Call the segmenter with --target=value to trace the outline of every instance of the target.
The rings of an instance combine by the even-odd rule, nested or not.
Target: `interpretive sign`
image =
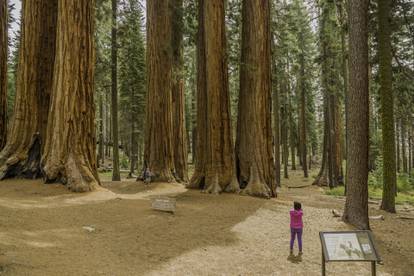
[[[176,208],[176,200],[173,198],[164,197],[162,198],[156,198],[152,200],[152,208],[155,210],[161,211],[174,213]]]
[[[320,236],[322,248],[322,275],[326,274],[325,263],[328,262],[345,262],[349,261],[368,262],[372,262],[372,275],[376,275],[376,268],[375,266],[376,262],[380,261],[380,258],[375,247],[371,231],[343,231],[341,232],[320,232]]]

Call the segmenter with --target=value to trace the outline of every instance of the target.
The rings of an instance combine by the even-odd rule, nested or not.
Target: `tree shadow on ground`
[[[81,275],[88,271],[96,271],[97,275],[140,275],[153,271],[169,261],[187,252],[212,246],[229,246],[239,241],[232,228],[252,215],[265,204],[266,200],[227,194],[216,196],[203,194],[198,191],[191,190],[175,196],[177,200],[177,211],[174,215],[152,210],[148,200],[136,200],[118,199],[88,204],[50,208],[16,209],[1,207],[0,232],[8,235],[12,233],[13,241],[23,241],[14,244],[3,240],[0,264],[25,263],[25,266],[7,266],[6,274],[54,275],[63,272],[73,275]],[[57,246],[41,247],[31,246],[37,242],[47,242]],[[81,228],[86,225],[92,225],[96,230],[90,234]],[[135,189],[126,187],[129,192]],[[140,185],[133,182],[128,185]],[[35,196],[41,196],[42,191]]]

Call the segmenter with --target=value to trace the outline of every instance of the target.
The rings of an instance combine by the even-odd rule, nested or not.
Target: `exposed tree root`
[[[314,182],[313,181],[312,185],[323,186],[328,186],[328,180],[326,175],[318,175]]]
[[[241,190],[237,179],[235,175],[232,179],[232,180],[229,185],[225,188],[225,192],[230,193],[240,193]]]
[[[151,178],[151,182],[164,182],[171,183],[176,182],[176,180],[174,176],[171,171],[165,169],[157,173],[152,177]]]
[[[200,172],[195,172],[190,181],[187,183],[186,188],[191,189],[201,189],[203,188],[203,184],[205,180],[204,174],[198,173]]]
[[[18,178],[23,178],[32,179],[41,178],[42,174],[40,166],[41,152],[41,140],[39,134],[35,134],[30,145],[29,149],[27,154],[23,153],[14,153],[8,157],[4,164],[0,169],[0,180],[17,177]]]
[[[222,187],[220,186],[218,174],[217,173],[211,178],[206,178],[206,182],[203,191],[205,193],[216,194],[220,194],[222,191]]]
[[[272,196],[271,190],[266,183],[261,180],[258,171],[256,167],[251,167],[250,170],[250,178],[249,182],[246,187],[242,192],[242,194],[247,195],[258,197],[266,198],[268,199]]]

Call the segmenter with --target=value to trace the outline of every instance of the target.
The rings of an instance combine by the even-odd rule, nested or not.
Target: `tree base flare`
[[[0,181],[8,178],[15,178],[36,179],[42,177],[42,172],[40,167],[41,151],[41,144],[40,135],[36,134],[33,138],[27,154],[23,153],[15,153],[9,157],[5,163],[0,169]]]
[[[218,174],[215,174],[214,177],[210,178],[211,179],[206,178],[205,180],[206,182],[203,191],[203,193],[215,194],[216,195],[220,194],[222,192],[222,188],[219,183],[219,179]]]
[[[100,185],[98,177],[93,174],[86,165],[81,162],[77,162],[74,157],[70,155],[67,160],[66,164],[61,166],[44,166],[45,182],[48,183],[52,183],[59,182],[67,186],[70,191],[80,193],[84,192],[88,192],[96,190]]]
[[[188,184],[187,182],[186,188],[191,189],[202,189],[202,184],[204,181],[204,175],[201,174],[197,172],[195,172],[195,173],[189,182]]]
[[[234,176],[229,184],[225,185],[225,183],[220,183],[218,174],[215,174],[213,177],[207,178],[204,174],[196,172],[190,181],[186,186],[186,188],[191,189],[201,189],[205,193],[215,194],[219,194],[223,192],[230,193],[240,193],[240,188],[238,182],[235,176]]]
[[[241,190],[238,182],[236,177],[233,177],[233,178],[229,185],[225,188],[225,192],[228,193],[237,193],[237,194],[241,192]]]
[[[269,199],[270,199],[272,195],[272,191],[271,190],[266,183],[261,180],[258,173],[257,168],[251,168],[250,180],[247,185],[245,189],[242,192],[243,195],[247,195]]]

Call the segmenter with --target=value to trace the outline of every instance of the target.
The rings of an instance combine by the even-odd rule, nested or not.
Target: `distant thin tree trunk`
[[[131,146],[130,151],[130,168],[128,176],[128,178],[132,178],[137,167],[138,157],[138,141],[139,131],[137,128],[137,118],[133,117],[136,113],[131,112],[130,125],[131,123],[130,129],[131,127],[130,138],[130,142]],[[133,90],[131,90],[131,96],[130,94],[131,99],[135,99],[133,94],[137,92]]]
[[[95,62],[94,31],[94,19],[95,1],[73,0],[59,0],[58,13],[56,55],[54,70],[53,87],[51,98],[50,117],[47,123],[47,133],[42,161],[46,182],[59,181],[66,184],[69,189],[75,192],[84,192],[96,189],[100,184],[97,172],[96,155],[96,139],[94,93],[94,66]],[[25,1],[28,3],[37,1]]]
[[[345,3],[346,5],[346,0],[340,0],[336,2],[337,4],[341,29],[341,39],[342,65],[341,63],[342,69],[342,73],[344,93],[345,103],[345,114],[347,114],[348,109],[346,94],[347,96],[349,83],[348,82],[348,53],[346,41],[347,26],[346,19],[346,13],[344,9]],[[342,170],[342,161],[344,156],[346,156],[346,145],[343,147],[341,144],[341,152],[344,147],[345,149],[345,154],[340,154],[341,160],[341,172]],[[346,115],[345,117],[345,129],[347,128]],[[343,139],[341,134],[340,136],[342,140]],[[340,113],[337,114],[340,116]],[[346,142],[346,136],[345,139]]]
[[[188,167],[187,160],[188,156],[187,147],[187,137],[185,121],[185,95],[184,90],[183,67],[184,63],[183,54],[183,16],[183,0],[173,0],[172,26],[173,30],[172,35],[173,65],[172,106],[173,104],[173,137],[174,163],[175,171],[177,179],[184,182],[188,182]]]
[[[281,112],[281,131],[282,153],[282,159],[284,167],[284,178],[288,179],[288,158],[289,154],[288,141],[288,133],[289,131],[287,110],[287,93],[286,95],[287,87],[287,82],[288,81],[284,80],[283,85],[283,102]]]
[[[195,172],[189,184],[189,188],[201,188],[210,193],[218,193],[222,191],[234,192],[239,190],[239,185],[236,177],[232,135],[229,92],[226,53],[225,8],[224,1],[199,0],[198,4],[199,8],[198,59],[198,87],[197,110],[197,147]]]
[[[349,59],[350,63],[349,70],[349,93],[347,94],[349,107],[347,116],[348,116],[347,164],[346,183],[346,200],[343,218],[344,220],[360,229],[369,229],[368,206],[368,161],[369,139],[369,106],[368,71],[368,12],[369,0],[348,0],[349,22]]]
[[[412,145],[413,139],[412,126],[409,127],[408,138],[408,155],[409,153],[408,162],[408,172],[411,173],[413,166],[412,162],[413,156],[412,157],[413,143]]]
[[[396,149],[396,155],[397,171],[399,174],[401,166],[400,163],[400,138],[399,131],[400,133],[399,121],[397,118],[395,123],[396,131],[396,135],[395,139]]]
[[[103,98],[102,91],[99,91],[99,96],[98,94],[99,100],[99,139],[98,158],[98,162],[97,164],[99,168],[100,163],[103,164],[105,159],[104,152],[104,116],[103,111],[104,113],[103,106]]]
[[[19,56],[19,61],[16,84],[16,93],[14,109],[14,113],[8,135],[7,142],[0,155],[0,178],[12,177],[37,178],[42,176],[40,161],[45,140],[46,126],[48,120],[49,102],[52,86],[55,54],[56,32],[57,0],[42,0],[40,1],[24,1],[22,8],[21,42]]]
[[[105,141],[106,141],[105,145],[106,149],[105,148],[106,153],[106,157],[109,158],[111,157],[111,153],[112,135],[111,128],[112,130],[111,123],[111,115],[110,106],[110,95],[109,90],[106,90],[105,93],[105,106],[106,130],[106,134],[105,132],[106,137]]]
[[[236,144],[236,163],[239,182],[246,186],[243,192],[252,196],[267,197],[276,197],[276,186],[275,171],[273,159],[271,116],[271,50],[270,27],[270,5],[269,1],[244,0],[242,12],[243,16],[242,23],[242,48],[240,78],[240,91],[238,120]]]
[[[2,45],[0,51],[0,151],[4,147],[6,143],[7,133],[7,72],[8,50],[8,1],[4,0],[0,5],[0,45]]]
[[[406,142],[406,121],[405,119],[401,119],[401,124],[400,122],[401,128],[401,144],[402,162],[402,168],[403,173],[407,173],[408,171],[407,161]]]
[[[394,114],[394,102],[392,86],[392,66],[391,37],[391,29],[389,19],[391,8],[391,0],[378,0],[378,18],[379,22],[378,37],[378,45],[380,89],[380,94],[382,126],[382,145],[383,167],[383,189],[381,209],[390,212],[395,213],[396,170],[395,149]]]
[[[279,85],[280,87],[279,77],[277,76],[277,72],[275,72],[273,94],[273,103],[274,125],[274,144],[275,166],[275,176],[277,185],[280,186],[281,184],[281,170],[280,149],[281,142],[280,135],[280,114]],[[274,67],[278,66],[274,63]]]
[[[306,129],[307,131],[306,124],[306,90],[304,81],[305,77],[305,60],[303,49],[300,55],[300,79],[299,77],[300,85],[300,112],[299,116],[300,128],[300,145],[301,161],[302,167],[304,174],[305,179],[308,177],[307,158],[307,136]],[[301,40],[303,40],[303,34],[301,31],[300,36]]]
[[[289,131],[290,129],[289,137],[290,143],[289,141],[291,153],[291,168],[292,170],[296,170],[296,151],[295,153],[296,145],[296,126],[295,122],[293,118],[293,112],[294,112],[291,99],[293,95],[292,90],[291,92],[290,82],[288,82],[288,87],[289,107],[289,112],[288,116],[289,120]]]
[[[119,160],[119,141],[118,134],[119,136],[118,123],[118,92],[117,69],[118,64],[117,59],[118,55],[117,36],[117,20],[118,0],[112,0],[112,33],[111,37],[112,41],[111,58],[111,84],[112,82],[111,91],[111,101],[112,113],[111,111],[112,119],[112,129],[113,157],[113,168],[112,181],[120,181],[121,179],[120,175]]]
[[[167,182],[171,182],[176,180],[174,176],[173,125],[172,94],[171,96],[172,86],[173,60],[172,43],[172,0],[167,0],[159,1],[147,0],[147,100],[145,141],[144,166],[148,168],[154,176],[154,181]]]

